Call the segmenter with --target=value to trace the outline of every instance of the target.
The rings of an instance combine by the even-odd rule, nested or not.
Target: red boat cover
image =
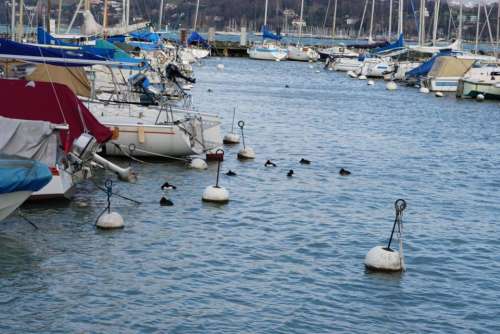
[[[67,153],[70,150],[74,140],[79,137],[82,133],[87,132],[94,136],[99,143],[105,142],[111,138],[112,132],[108,128],[101,124],[97,120],[71,90],[67,86],[55,83],[37,82],[21,80],[16,80],[0,79],[0,115],[5,117],[18,119],[48,121],[55,124],[68,124],[70,129],[61,131],[61,140]]]

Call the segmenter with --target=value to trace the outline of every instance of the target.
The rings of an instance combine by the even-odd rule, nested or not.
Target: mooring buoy
[[[386,89],[390,91],[394,91],[398,89],[398,88],[397,84],[393,81],[391,81],[386,84]]]
[[[402,222],[403,213],[406,208],[406,202],[402,199],[398,199],[395,203],[396,216],[388,244],[386,247],[382,246],[377,246],[371,249],[367,254],[365,258],[364,263],[367,269],[373,271],[399,272],[407,270],[404,262],[402,234],[403,232],[403,220]],[[399,252],[390,248],[394,233],[396,231],[399,241]]]
[[[224,188],[219,186],[220,171],[222,159],[219,159],[218,162],[216,182],[215,186],[210,186],[206,187],[202,195],[202,200],[206,202],[210,202],[219,203],[223,204],[229,202],[229,192]],[[221,154],[225,153],[220,149],[216,152],[222,151]]]
[[[247,147],[245,141],[244,130],[245,122],[243,121],[239,121],[238,124],[241,130],[241,136],[243,144],[243,148],[239,151],[237,157],[241,160],[246,160],[255,159],[256,155],[254,151],[251,147]]]
[[[124,227],[124,219],[119,213],[111,211],[111,197],[113,193],[112,190],[113,182],[109,179],[105,181],[105,185],[107,198],[107,206],[99,217],[96,221],[95,226],[101,229],[105,229],[109,230],[114,229],[119,229]]]
[[[240,138],[238,134],[234,133],[234,126],[235,118],[236,108],[233,108],[233,114],[231,126],[231,132],[225,135],[223,139],[223,143],[227,145],[231,145],[240,143]]]
[[[208,168],[208,165],[205,160],[204,160],[200,158],[193,158],[189,163],[189,167],[195,169],[204,170]]]

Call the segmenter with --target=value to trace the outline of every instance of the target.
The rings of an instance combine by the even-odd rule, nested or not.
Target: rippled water
[[[223,170],[236,170],[238,177],[222,177],[221,184],[230,190],[232,200],[226,207],[203,204],[200,199],[204,187],[215,182],[216,164],[203,172],[188,170],[178,163],[132,164],[141,173],[138,184],[117,183],[115,190],[144,202],[138,206],[114,197],[113,206],[126,217],[126,229],[110,233],[97,232],[92,225],[106,198],[88,182],[80,185],[75,201],[65,207],[27,207],[23,212],[40,227],[37,231],[14,215],[0,226],[0,332],[126,333],[147,332],[196,333],[403,333],[425,332],[500,333],[500,252],[497,223],[500,212],[500,112],[498,103],[455,100],[452,96],[439,99],[402,86],[396,93],[385,90],[383,81],[370,88],[363,82],[301,63],[282,62],[278,63],[235,59],[211,59],[195,69],[199,81],[193,93],[199,108],[225,116],[225,132],[229,130],[233,106],[237,108],[237,118],[246,120],[247,143],[258,153],[255,162],[238,162],[235,157],[238,148],[227,148]],[[394,216],[393,202],[398,198],[406,199],[409,207],[405,213],[405,251],[408,271],[402,275],[366,274],[362,261],[369,248],[387,241]],[[159,207],[160,185],[167,180],[179,188],[172,193],[173,207]],[[350,177],[337,176],[341,166],[353,172]],[[278,168],[263,168],[267,158],[277,162]],[[313,161],[311,165],[297,164],[302,156]],[[285,173],[292,168],[297,176],[289,179]],[[218,63],[226,65],[223,73],[215,70]],[[106,175],[99,175],[97,181],[102,183]]]

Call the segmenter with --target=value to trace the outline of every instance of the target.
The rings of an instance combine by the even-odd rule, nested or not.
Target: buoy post
[[[223,187],[219,186],[220,172],[222,159],[219,159],[218,164],[217,170],[216,185],[214,186],[210,186],[206,187],[203,193],[202,198],[203,201],[208,202],[221,203],[221,204],[229,202],[229,192]],[[219,149],[217,152],[222,151],[221,153],[224,154],[223,150]]]
[[[121,215],[116,212],[111,212],[111,197],[113,193],[112,188],[113,182],[109,178],[105,183],[106,192],[107,196],[107,206],[98,218],[95,224],[98,228],[110,230],[115,229],[124,228],[124,221]]]
[[[243,145],[243,149],[241,149],[238,153],[238,158],[241,159],[254,159],[255,157],[255,153],[253,149],[249,147],[246,147],[244,132],[244,130],[245,122],[241,120],[238,123],[239,128],[240,126],[242,141]]]

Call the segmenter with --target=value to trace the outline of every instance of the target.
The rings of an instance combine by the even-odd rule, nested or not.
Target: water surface
[[[105,197],[90,181],[79,185],[75,201],[64,207],[31,206],[22,211],[40,227],[37,231],[14,215],[0,226],[0,332],[5,333],[33,332],[136,333],[338,333],[425,332],[498,333],[500,329],[498,300],[500,296],[498,225],[500,185],[500,113],[498,103],[456,100],[452,95],[439,99],[402,86],[396,93],[385,90],[383,81],[370,88],[363,82],[302,63],[213,58],[195,69],[198,82],[192,94],[199,109],[224,115],[224,132],[229,131],[233,107],[237,107],[237,119],[246,120],[246,143],[258,153],[256,161],[240,162],[235,158],[239,147],[227,148],[223,171],[230,169],[238,173],[238,177],[222,177],[221,184],[230,191],[232,200],[226,207],[201,203],[203,188],[215,182],[216,164],[203,172],[188,170],[180,163],[132,164],[140,174],[138,184],[117,183],[114,190],[144,202],[140,206],[115,198],[112,206],[126,218],[125,230],[108,233],[97,231],[92,225],[105,203]],[[409,203],[404,217],[407,272],[401,275],[366,274],[362,261],[369,248],[386,243],[394,216],[393,202],[400,197]],[[159,207],[160,185],[167,180],[179,188],[170,195],[176,206]],[[342,166],[353,173],[348,178],[337,175]],[[279,167],[264,168],[265,160],[272,159]],[[312,165],[299,165],[302,156],[312,161]],[[99,174],[95,181],[102,184],[107,175]],[[222,73],[215,68],[220,62],[226,66]],[[292,179],[285,176],[289,169],[296,171]]]

